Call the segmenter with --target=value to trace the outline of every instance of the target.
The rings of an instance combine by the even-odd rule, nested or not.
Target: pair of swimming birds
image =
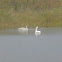
[[[25,29],[24,27],[18,28],[19,31],[28,31],[28,27],[27,25]],[[40,35],[41,33],[42,32],[38,30],[38,25],[35,29],[35,33],[36,35]]]

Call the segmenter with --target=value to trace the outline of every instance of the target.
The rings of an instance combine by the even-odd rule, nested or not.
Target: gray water
[[[38,30],[41,30],[41,35],[37,36],[36,36],[34,32],[36,30],[32,29],[28,29],[30,30],[27,32],[20,32],[16,29],[10,29],[4,30],[0,30],[0,62],[62,62],[62,29],[61,28],[57,29],[59,28],[52,28],[46,29],[48,28],[43,28]]]

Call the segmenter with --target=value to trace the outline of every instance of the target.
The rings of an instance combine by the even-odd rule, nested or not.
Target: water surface
[[[50,29],[46,28],[43,28],[38,30],[41,30],[41,35],[37,36],[35,34],[35,30],[33,29],[29,29],[29,31],[27,32],[20,32],[16,29],[10,29],[4,30],[0,30],[0,62],[62,62],[62,29],[60,28],[48,28]]]

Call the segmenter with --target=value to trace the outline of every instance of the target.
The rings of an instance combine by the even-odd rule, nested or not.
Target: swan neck
[[[27,26],[26,27],[27,29]]]
[[[37,28],[36,26],[36,30],[37,32]]]

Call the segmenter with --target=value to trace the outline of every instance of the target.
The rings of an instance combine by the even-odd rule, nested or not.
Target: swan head
[[[29,25],[26,25],[26,27],[27,29]]]
[[[38,28],[38,27],[39,26],[35,27]]]
[[[28,27],[28,25],[25,26]]]

